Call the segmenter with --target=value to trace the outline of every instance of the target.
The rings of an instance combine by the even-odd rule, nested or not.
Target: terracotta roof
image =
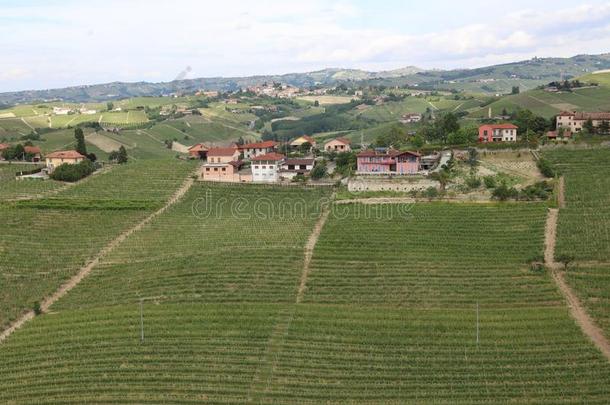
[[[278,161],[282,160],[286,157],[285,156],[281,154],[273,152],[257,156],[252,158],[251,161]]]
[[[274,148],[277,144],[277,142],[273,141],[262,141],[264,142],[250,143],[242,145],[238,145],[239,149],[257,149]]]
[[[311,158],[290,158],[285,160],[284,165],[312,165],[315,163],[315,159]]]
[[[505,124],[490,124],[480,126],[482,127],[490,127],[494,129],[518,129],[518,127],[512,124],[508,123],[503,123]]]
[[[10,147],[10,144],[0,144],[0,150],[2,150],[6,149]]]
[[[41,154],[41,149],[37,146],[25,146],[24,149],[26,153],[31,154]]]
[[[347,145],[351,144],[351,140],[341,137],[333,139],[332,139],[326,142],[327,144],[331,142],[336,141],[344,144]]]
[[[575,114],[576,113],[563,111],[558,114],[560,116],[574,116]]]
[[[610,121],[610,113],[608,112],[578,112],[574,114],[574,119],[577,120],[589,120],[587,119],[596,120],[605,120]]]
[[[238,150],[232,147],[226,147],[224,148],[210,148],[208,151],[208,157],[213,156],[233,156],[236,152]]]
[[[304,135],[302,136],[300,136],[294,139],[292,142],[293,143],[300,139],[304,139],[307,142],[313,145],[317,143],[316,142],[314,138],[310,136]]]
[[[207,151],[208,149],[204,144],[200,143],[198,143],[188,148],[189,151],[199,152],[202,151]]]
[[[421,155],[418,153],[410,151],[401,151],[391,150],[385,153],[372,150],[366,150],[358,153],[357,157],[395,157],[407,154],[420,157]]]
[[[51,153],[46,156],[48,158],[53,158],[72,159],[85,158],[85,156],[74,150],[70,150],[66,151],[56,151]]]

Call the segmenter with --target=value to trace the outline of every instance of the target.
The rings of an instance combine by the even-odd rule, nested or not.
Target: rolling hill
[[[556,80],[580,76],[586,73],[610,68],[610,53],[600,55],[580,55],[570,58],[536,58],[529,60],[474,69],[436,70],[422,70],[415,67],[379,72],[371,72],[355,69],[326,69],[314,72],[244,77],[222,78],[202,78],[156,83],[141,82],[131,83],[118,82],[70,87],[61,89],[33,90],[5,93],[0,93],[0,104],[28,103],[39,100],[61,100],[73,102],[86,102],[111,100],[141,96],[155,96],[185,91],[190,92],[202,89],[233,91],[243,87],[274,81],[301,87],[310,87],[318,84],[328,86],[344,82],[355,82],[359,84],[408,85],[414,85],[431,89],[454,89],[472,92],[495,93],[509,93],[512,86],[519,86],[525,90]]]

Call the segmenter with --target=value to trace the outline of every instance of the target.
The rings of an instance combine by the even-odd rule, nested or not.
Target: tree
[[[415,148],[419,149],[423,147],[425,142],[422,136],[418,135],[416,135],[411,139],[411,143]]]
[[[583,125],[583,129],[584,129],[590,134],[595,134],[595,128],[592,119],[588,118]]]
[[[451,178],[451,173],[449,170],[445,169],[441,169],[440,171],[432,173],[430,176],[432,179],[438,181],[440,186],[440,191],[443,192],[446,190],[446,187],[449,182]]]
[[[117,163],[122,164],[127,163],[128,159],[128,156],[125,147],[122,145],[121,145],[118,151],[117,159]]]
[[[312,179],[317,180],[323,178],[327,173],[326,163],[317,163],[319,164],[315,165],[313,169],[311,170],[310,175]]]
[[[87,152],[85,140],[83,130],[80,128],[76,128],[74,134],[76,141],[76,151],[80,153],[82,155],[87,156]]]
[[[337,154],[335,159],[336,165],[335,171],[345,176],[348,176],[357,169],[357,158],[355,152],[343,152],[338,154]]]
[[[573,256],[566,254],[560,254],[556,259],[556,260],[564,265],[564,270],[568,271],[568,266],[575,260],[574,256]]]
[[[447,113],[442,117],[441,124],[442,129],[446,135],[447,134],[448,134],[457,132],[460,128],[457,115],[456,115],[452,113]]]
[[[75,182],[91,174],[95,169],[93,163],[89,160],[86,159],[77,164],[69,164],[65,163],[58,166],[50,175],[51,178],[55,180],[69,182]]]
[[[470,167],[470,169],[471,173],[475,173],[477,168],[479,164],[479,155],[478,151],[474,148],[469,148],[468,153],[468,157],[467,162]]]
[[[314,107],[319,107],[320,104],[318,100],[315,100],[314,103]]]
[[[109,103],[108,101],[106,105],[107,107],[107,111],[112,111],[114,109],[114,105],[113,102],[109,101]]]
[[[299,151],[304,154],[306,154],[310,152],[312,148],[312,144],[308,142],[305,142],[299,146]]]
[[[520,93],[520,87],[518,86],[513,86],[512,89],[511,94],[515,95]]]
[[[606,135],[610,133],[610,124],[609,122],[604,120],[599,126],[598,130],[600,134],[602,134]]]

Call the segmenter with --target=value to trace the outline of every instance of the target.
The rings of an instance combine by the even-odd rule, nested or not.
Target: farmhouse
[[[57,107],[53,107],[53,114],[58,115],[67,115],[71,113],[72,111],[73,110],[69,108]]]
[[[202,166],[201,172],[201,177],[204,181],[227,182],[235,183],[242,182],[250,182],[252,177],[249,173],[240,172],[244,164],[242,161],[237,160],[235,161],[216,163],[208,163]]]
[[[416,113],[408,113],[401,116],[400,122],[404,124],[421,122],[422,116],[423,115]]]
[[[233,161],[237,161],[239,158],[239,152],[237,148],[231,147],[226,147],[224,148],[210,148],[207,152],[207,163],[228,163]]]
[[[273,152],[263,155],[257,156],[251,159],[252,180],[255,182],[277,182],[279,179],[279,173],[285,158],[284,155]]]
[[[604,122],[610,122],[610,112],[561,112],[557,117],[557,128],[563,128],[571,130],[573,132],[581,132],[584,124],[590,119],[594,127],[597,128]]]
[[[324,143],[324,150],[327,152],[347,152],[351,151],[351,145],[350,147],[351,142],[349,139],[343,138],[337,138]]]
[[[303,175],[308,175],[311,171],[315,164],[315,160],[312,158],[287,158],[282,164],[280,170],[280,177],[282,178],[291,179],[300,174]]]
[[[402,175],[415,174],[419,172],[421,167],[421,155],[417,153],[409,151],[403,151],[390,150],[382,152],[375,150],[366,150],[361,152],[357,156],[357,174],[389,174]]]
[[[57,167],[63,164],[77,164],[81,162],[85,159],[85,156],[74,150],[70,150],[66,151],[57,151],[46,155],[46,165],[50,173]]]
[[[26,154],[31,156],[31,161],[34,162],[40,162],[41,158],[41,150],[39,147],[35,146],[26,146],[25,145],[24,150]]]
[[[313,147],[316,147],[317,144],[314,138],[313,138],[309,136],[305,135],[297,138],[293,140],[290,144],[290,146],[294,149],[299,149],[303,144],[308,143]]]
[[[487,124],[479,127],[479,142],[489,143],[496,142],[516,142],[517,138],[517,131],[518,127],[512,124]]]
[[[188,148],[188,152],[190,157],[196,159],[206,159],[207,157],[208,152],[209,148],[208,148],[202,143],[198,143]]]
[[[245,159],[250,159],[254,157],[270,153],[275,151],[277,146],[277,142],[273,141],[263,141],[265,142],[251,143],[242,145],[238,145],[238,149]]]

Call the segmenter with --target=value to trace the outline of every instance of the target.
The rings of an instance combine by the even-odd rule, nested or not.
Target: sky
[[[33,89],[42,89],[117,81],[171,81],[187,70],[187,78],[243,76],[313,71],[330,67],[355,68],[377,71],[410,66],[444,69],[478,67],[539,57],[567,57],[585,53],[594,54],[610,52],[610,1],[488,0],[484,2],[465,1],[333,0],[214,0],[145,0],[62,0],[0,0],[0,92]]]

